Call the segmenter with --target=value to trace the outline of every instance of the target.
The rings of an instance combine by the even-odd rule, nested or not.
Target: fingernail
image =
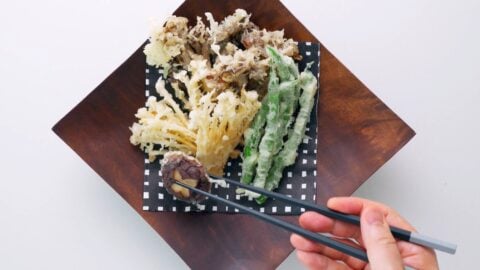
[[[337,208],[340,201],[341,203],[341,197],[331,197],[327,202],[327,206],[329,207],[333,207],[337,206]]]
[[[334,204],[334,203],[336,199],[337,198],[333,197],[329,199],[328,198],[327,205],[328,206],[329,206],[333,204]]]
[[[370,209],[366,211],[365,216],[366,214],[365,218],[368,224],[373,225],[379,225],[383,224],[384,220],[384,218],[383,213],[375,209]]]

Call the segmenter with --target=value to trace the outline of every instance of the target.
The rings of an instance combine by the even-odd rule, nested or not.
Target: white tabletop
[[[90,168],[51,131],[51,127],[119,65],[148,37],[148,17],[163,18],[177,7],[181,1],[59,1],[20,1],[5,2],[0,10],[0,165],[0,269],[188,269],[186,265],[150,226]],[[428,0],[384,1],[377,0],[307,1],[288,0],[283,2],[330,50],[380,98],[417,132],[417,136],[357,191],[355,195],[381,201],[394,207],[414,224],[421,232],[459,243],[457,255],[438,254],[442,269],[476,269],[476,229],[480,227],[480,217],[478,213],[480,181],[478,174],[480,143],[480,31],[480,2],[475,0],[449,1]],[[293,253],[279,269],[299,269],[300,265]]]

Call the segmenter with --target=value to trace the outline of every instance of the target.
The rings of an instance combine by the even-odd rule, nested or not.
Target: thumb
[[[364,208],[361,214],[361,230],[362,236],[367,252],[370,265],[370,269],[374,270],[397,269],[404,269],[401,257],[394,238],[391,233],[383,212],[379,209],[374,207]]]

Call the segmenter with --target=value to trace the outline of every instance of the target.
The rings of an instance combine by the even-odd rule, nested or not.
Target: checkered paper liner
[[[295,164],[284,169],[282,181],[276,191],[291,197],[315,203],[317,185],[316,181],[317,141],[317,105],[312,112],[306,130],[306,135],[298,149],[298,155]],[[162,158],[158,157],[153,163],[145,158],[143,205],[143,210],[157,212],[203,212],[226,213],[236,213],[240,210],[218,203],[210,198],[196,205],[178,200],[166,191],[163,185],[160,162]],[[262,205],[258,205],[255,201],[235,194],[236,187],[229,184],[225,188],[213,183],[211,193],[241,204],[264,213],[282,215],[298,215],[306,209],[270,199]],[[320,52],[319,45],[311,42],[300,42],[299,49],[303,59],[299,63],[300,72],[305,69],[307,63],[313,62],[310,68],[313,74],[319,74],[319,66]],[[159,78],[163,78],[163,70],[154,67],[146,64],[146,88],[145,93],[146,97],[153,96],[159,97],[155,89],[155,84]],[[229,160],[225,168],[224,177],[238,181],[241,177],[241,158]],[[166,90],[171,90],[168,84]],[[318,99],[318,95],[314,98]]]

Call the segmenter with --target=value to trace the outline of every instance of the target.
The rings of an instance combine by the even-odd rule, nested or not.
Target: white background
[[[130,55],[148,36],[148,17],[163,18],[177,7],[181,1],[53,1],[2,1],[0,8],[0,269],[187,269],[186,265],[150,227],[91,169],[49,129]],[[386,203],[397,209],[422,232],[458,243],[458,252],[455,256],[438,254],[442,269],[476,269],[480,197],[479,193],[480,109],[480,2],[476,0],[416,0],[392,1],[370,0],[343,0],[303,1],[287,0],[285,4],[341,61],[417,132],[417,136],[354,194]],[[279,269],[301,268],[293,253]]]

